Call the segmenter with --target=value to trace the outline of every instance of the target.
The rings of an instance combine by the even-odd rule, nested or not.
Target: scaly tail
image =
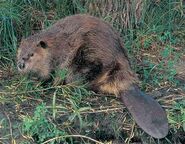
[[[129,89],[129,90],[121,92],[120,95],[120,97],[122,101],[125,105],[135,120],[138,125],[147,133],[156,138],[161,138],[165,137],[168,133],[168,124],[167,117],[165,112],[162,108],[159,103],[150,96],[146,95],[140,91],[140,90],[137,85],[132,85]]]

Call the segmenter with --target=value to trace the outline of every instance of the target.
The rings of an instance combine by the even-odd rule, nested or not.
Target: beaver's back
[[[99,50],[99,54],[103,52],[105,54],[105,50],[108,49],[107,53],[106,54],[110,54],[114,56],[121,52],[122,54],[123,52],[126,57],[126,53],[124,49],[118,33],[114,30],[113,30],[112,26],[100,19],[95,17],[84,14],[80,14],[76,15],[70,16],[60,20],[48,29],[41,33],[42,37],[45,37],[46,39],[55,38],[53,39],[55,43],[62,43],[62,41],[60,38],[66,37],[64,39],[68,41],[68,45],[70,42],[70,46],[74,46],[79,44],[76,43],[81,43],[86,42],[88,41],[92,48],[93,47],[97,49],[95,50]],[[62,47],[57,47],[60,48],[64,48]]]
[[[59,35],[68,35],[69,37],[68,41],[70,44],[69,50],[72,51],[72,49],[77,49],[82,46],[79,45],[81,45],[87,47],[92,51],[93,51],[93,58],[97,58],[101,60],[104,65],[109,65],[111,62],[111,60],[119,59],[124,66],[129,70],[129,66],[127,65],[128,61],[128,58],[125,50],[123,46],[123,42],[121,40],[119,35],[112,27],[112,26],[105,22],[104,21],[92,16],[81,14],[80,15],[76,15],[68,17],[58,22],[53,26],[61,29],[60,30]],[[52,29],[51,27],[51,31],[53,31]]]

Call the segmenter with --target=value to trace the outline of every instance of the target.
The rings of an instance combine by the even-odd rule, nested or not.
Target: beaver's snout
[[[25,68],[25,64],[24,60],[22,60],[17,63],[17,67],[19,71],[23,71]]]

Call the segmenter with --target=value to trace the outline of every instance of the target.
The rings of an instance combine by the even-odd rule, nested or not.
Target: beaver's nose
[[[23,70],[25,67],[25,63],[23,62],[18,62],[18,65],[17,66],[19,70]]]

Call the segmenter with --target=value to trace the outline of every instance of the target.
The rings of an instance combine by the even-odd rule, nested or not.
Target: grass
[[[132,143],[135,141],[141,141],[152,144],[165,144],[182,143],[185,139],[184,133],[185,125],[185,94],[183,81],[178,79],[178,74],[177,65],[182,59],[184,55],[185,33],[185,17],[184,13],[185,6],[182,1],[174,1],[170,0],[158,1],[144,1],[144,5],[142,11],[142,16],[137,23],[133,10],[129,13],[131,24],[126,28],[115,21],[112,22],[112,14],[102,16],[99,13],[96,15],[109,22],[120,32],[123,39],[130,58],[133,70],[137,73],[142,82],[141,83],[142,89],[148,92],[152,92],[167,111],[170,125],[170,130],[169,134],[165,139],[157,140],[150,137],[140,130],[130,116],[128,112],[119,102],[117,98],[110,96],[100,96],[86,89],[85,85],[79,84],[75,82],[64,86],[53,86],[50,84],[44,86],[37,81],[18,74],[16,68],[16,51],[22,37],[26,37],[39,31],[51,25],[59,19],[71,14],[88,12],[88,4],[94,1],[88,0],[85,5],[81,1],[57,0],[53,2],[49,1],[39,0],[32,1],[28,0],[2,0],[0,3],[0,143],[19,143],[30,144],[34,142],[39,143],[60,143],[64,142],[69,143],[107,143],[113,141],[109,138],[114,137],[127,143]],[[61,76],[65,78],[66,72],[60,72]]]

